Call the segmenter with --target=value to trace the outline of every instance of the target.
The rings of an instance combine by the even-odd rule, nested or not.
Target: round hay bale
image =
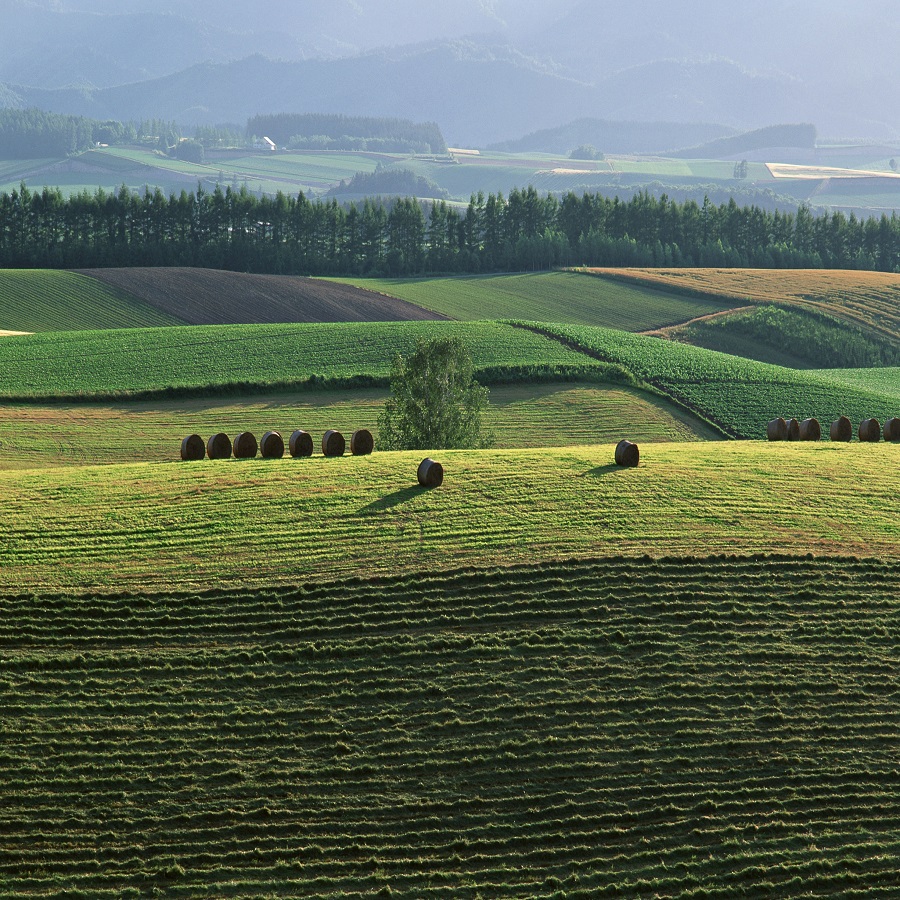
[[[267,431],[264,434],[260,443],[260,450],[263,458],[278,459],[283,458],[285,449],[284,441],[281,434],[276,431]]]
[[[878,442],[881,438],[881,425],[877,419],[872,418],[861,421],[859,428],[859,439],[863,442]]]
[[[617,465],[625,467],[637,467],[639,464],[640,454],[638,445],[627,440],[621,440],[617,446],[615,452],[615,461]]]
[[[852,439],[853,429],[851,420],[847,416],[842,416],[832,423],[830,431],[831,440],[835,442],[850,442]]]
[[[885,422],[883,432],[884,440],[890,442],[895,442],[900,441],[900,418],[896,417],[892,417]]]
[[[293,432],[289,440],[289,448],[291,456],[295,458],[302,457],[310,457],[313,455],[314,447],[312,436],[304,430],[298,429]]]
[[[767,426],[767,436],[769,441],[782,441],[787,440],[788,434],[787,424],[784,418],[779,417],[770,421]]]
[[[231,457],[232,453],[232,442],[226,433],[218,433],[209,438],[206,447],[208,457],[212,460],[227,459]]]
[[[372,453],[374,448],[374,439],[370,431],[366,429],[355,430],[351,436],[350,447],[351,455],[368,455]]]
[[[814,418],[809,418],[802,421],[799,426],[799,441],[819,441],[821,438],[821,427],[819,421]]]
[[[420,486],[427,488],[435,488],[440,486],[443,481],[444,473],[442,465],[429,458],[425,458],[419,465],[417,472],[417,479]]]
[[[344,455],[346,448],[346,443],[345,439],[341,433],[335,430],[327,430],[323,436],[322,441],[322,451],[324,456],[329,457],[339,457]]]
[[[234,439],[233,446],[233,452],[236,459],[250,459],[256,457],[258,450],[258,445],[257,440],[251,432],[242,432]]]
[[[800,438],[800,424],[798,420],[794,418],[786,421],[787,429],[787,441],[798,441]]]
[[[204,458],[206,451],[206,447],[202,438],[195,433],[184,438],[181,444],[181,459],[187,461],[198,461]]]

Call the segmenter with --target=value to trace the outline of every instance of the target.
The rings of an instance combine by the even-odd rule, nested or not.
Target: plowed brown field
[[[82,273],[128,293],[147,304],[181,319],[187,324],[230,324],[440,320],[446,317],[405,301],[348,285],[295,276],[259,275],[195,268],[148,268],[135,268],[82,270]]]

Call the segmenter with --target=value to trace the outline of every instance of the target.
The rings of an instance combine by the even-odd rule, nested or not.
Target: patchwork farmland
[[[0,894],[5,897],[477,897],[895,897],[900,834],[896,770],[900,543],[896,496],[900,444],[827,441],[831,419],[900,416],[900,380],[895,366],[799,370],[644,335],[747,305],[810,308],[840,323],[822,337],[837,354],[854,327],[887,342],[899,340],[892,282],[839,273],[832,284],[811,273],[760,274],[753,297],[738,272],[573,273],[353,284],[187,272],[0,273],[0,328],[41,333],[0,338],[0,799]],[[495,442],[483,450],[380,452],[377,425],[394,357],[439,334],[462,338],[492,396],[485,422]],[[342,430],[373,429],[376,453],[365,457],[180,461],[179,444],[185,435]],[[766,422],[777,416],[821,419],[825,441],[766,443]],[[452,321],[350,321],[366,303]],[[443,464],[444,483],[431,491],[416,485],[416,467],[426,454]],[[315,323],[277,322],[300,293],[318,303]],[[624,437],[641,445],[638,468],[616,467],[613,448]],[[241,290],[259,299],[242,311]],[[231,279],[232,299],[215,302]]]

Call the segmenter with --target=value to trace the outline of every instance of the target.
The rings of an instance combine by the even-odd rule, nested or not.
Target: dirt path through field
[[[32,334],[33,332],[18,331],[4,330],[0,330],[0,337],[7,336],[18,336]]]
[[[742,306],[731,309],[717,312],[697,317],[678,324],[657,329],[648,330],[639,333],[648,336],[668,338],[674,333],[680,330],[696,323],[720,318],[729,316],[739,313],[751,311],[757,307],[752,306]]]

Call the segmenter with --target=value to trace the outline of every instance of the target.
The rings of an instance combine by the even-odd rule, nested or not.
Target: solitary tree
[[[488,391],[474,380],[472,359],[459,338],[441,338],[429,341],[420,341],[414,353],[407,360],[397,354],[393,364],[391,376],[391,394],[379,419],[380,445],[386,449],[430,449],[471,448],[485,444],[481,434],[481,413],[487,402]]]

